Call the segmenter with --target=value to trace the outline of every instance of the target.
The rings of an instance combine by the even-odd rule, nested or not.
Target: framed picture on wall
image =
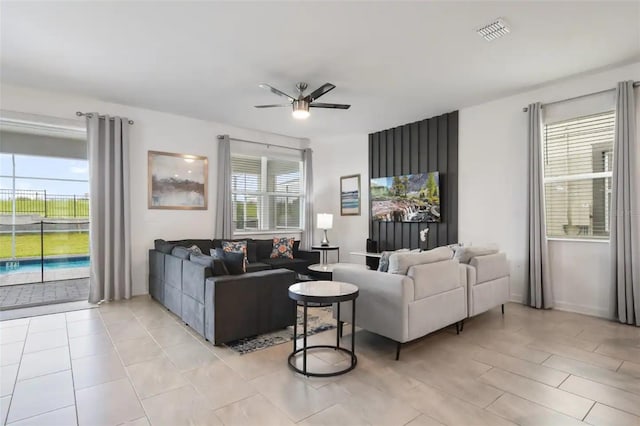
[[[341,214],[342,216],[357,215],[361,215],[361,207],[360,174],[352,175],[340,177],[340,200]]]
[[[208,178],[208,162],[207,157],[201,156],[153,151],[148,151],[148,209],[157,209],[200,210],[207,210]]]

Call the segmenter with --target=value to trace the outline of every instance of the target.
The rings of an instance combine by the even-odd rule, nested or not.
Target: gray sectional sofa
[[[170,250],[157,247],[149,251],[149,291],[151,296],[180,318],[193,329],[216,345],[287,327],[295,322],[294,302],[288,297],[288,287],[298,281],[297,274],[306,272],[308,264],[319,262],[319,253],[294,250],[294,259],[259,259],[264,261],[258,262],[258,253],[265,254],[267,243],[271,246],[271,240],[249,240],[247,273],[239,275],[215,275],[213,268],[171,254]],[[165,242],[171,245],[177,245],[185,247],[198,246],[203,253],[208,254],[211,248],[220,247],[220,240],[207,240],[199,239]]]

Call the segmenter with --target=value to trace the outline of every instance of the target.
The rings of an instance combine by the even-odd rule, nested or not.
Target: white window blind
[[[609,211],[611,192],[612,156],[614,135],[615,111],[609,111],[552,123],[545,124],[543,138],[543,157],[547,237],[558,238],[609,239]]]
[[[232,176],[233,218],[236,230],[248,232],[254,231],[297,230],[301,229],[301,210],[303,197],[302,170],[302,162],[293,160],[262,157],[253,157],[234,154],[232,158]]]

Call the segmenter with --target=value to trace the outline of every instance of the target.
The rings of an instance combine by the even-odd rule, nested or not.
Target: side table
[[[333,281],[312,281],[298,283],[289,287],[289,297],[303,305],[303,348],[297,348],[297,326],[294,325],[293,350],[288,357],[288,364],[293,370],[306,376],[321,377],[331,377],[346,373],[354,369],[357,364],[357,358],[355,354],[355,326],[351,336],[351,350],[340,347],[340,334],[338,330],[340,326],[340,302],[352,301],[352,320],[355,324],[356,306],[355,300],[359,293],[358,287],[352,284]],[[336,345],[307,345],[307,311],[310,303],[328,304],[337,303],[337,318],[338,328],[336,332]],[[341,370],[328,373],[319,373],[307,371],[307,351],[311,349],[320,349],[318,348],[339,350],[349,355],[351,360],[349,366]],[[294,365],[296,356],[302,352],[304,368],[300,369]],[[297,303],[296,304],[296,317],[297,315]]]
[[[337,251],[337,255],[338,257],[337,262],[341,261],[340,260],[340,250],[339,246],[331,246],[313,245],[311,250],[317,250],[322,252],[321,255],[321,264],[327,264],[327,252],[330,251]]]

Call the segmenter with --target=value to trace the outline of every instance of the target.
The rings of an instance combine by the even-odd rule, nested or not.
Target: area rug
[[[226,343],[224,345],[241,354],[245,354],[270,347],[276,345],[289,342],[293,339],[293,326],[290,326],[285,329],[279,330],[274,332],[263,334]],[[324,307],[320,308],[308,308],[307,333],[307,337],[318,333],[336,328],[336,322],[332,315],[332,307]],[[298,336],[301,336],[303,331],[303,313],[302,309],[298,309],[297,324],[297,330]]]

